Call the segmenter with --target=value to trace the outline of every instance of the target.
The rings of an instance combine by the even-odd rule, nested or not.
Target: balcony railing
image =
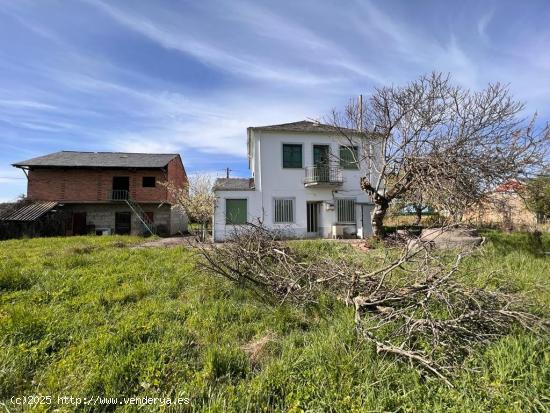
[[[313,186],[337,186],[343,184],[343,179],[342,168],[333,166],[310,166],[305,168],[305,175],[304,184],[306,187]]]
[[[109,193],[110,199],[110,200],[117,201],[125,201],[129,199],[129,191],[127,190],[113,190]]]

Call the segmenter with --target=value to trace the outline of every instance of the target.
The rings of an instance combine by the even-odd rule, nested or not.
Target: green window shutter
[[[340,146],[340,166],[344,169],[358,169],[358,163],[359,159],[358,154],[358,146]]]
[[[239,225],[246,224],[247,220],[247,199],[226,199],[226,224],[233,225]]]
[[[283,168],[302,168],[302,144],[283,144]]]

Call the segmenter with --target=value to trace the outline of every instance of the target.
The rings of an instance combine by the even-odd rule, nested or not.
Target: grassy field
[[[134,411],[137,406],[58,406],[57,396],[89,397],[98,396],[190,397],[190,403],[182,411],[220,411],[361,412],[375,411],[476,412],[486,411],[511,412],[546,411],[550,402],[550,355],[548,341],[520,332],[496,342],[465,361],[470,369],[458,373],[451,390],[432,377],[423,377],[410,366],[376,355],[374,349],[355,338],[352,311],[328,298],[315,308],[300,310],[289,307],[271,308],[260,303],[246,291],[195,270],[193,253],[181,247],[168,249],[130,249],[140,239],[125,237],[74,237],[0,242],[0,398],[11,412],[30,408],[10,404],[11,396],[53,395],[52,405],[30,406],[35,411]],[[537,304],[540,314],[550,315],[550,256],[543,256],[528,235],[488,233],[490,240],[482,256],[468,262],[463,276],[471,283],[503,287],[522,294]],[[312,256],[345,254],[363,260],[359,253],[346,244],[320,241],[294,243]],[[550,237],[545,237],[542,248],[550,252]],[[155,406],[141,411],[157,411]]]

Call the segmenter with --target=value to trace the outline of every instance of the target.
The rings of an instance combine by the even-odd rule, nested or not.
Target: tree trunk
[[[207,229],[207,222],[202,222],[200,239],[203,243],[206,239]]]
[[[389,204],[385,199],[381,200],[375,200],[375,205],[372,216],[372,227],[374,236],[382,240],[385,236],[385,232],[383,222],[387,212]]]
[[[370,194],[372,198],[375,205],[372,216],[371,221],[374,236],[382,240],[385,236],[385,232],[383,222],[389,207],[390,201],[394,198],[392,197],[390,198],[380,194],[372,187],[367,177],[362,177],[360,180],[361,189],[366,192]]]
[[[416,219],[414,223],[415,226],[419,226],[421,222],[422,216],[422,206],[420,205],[414,205],[413,207],[415,211]]]

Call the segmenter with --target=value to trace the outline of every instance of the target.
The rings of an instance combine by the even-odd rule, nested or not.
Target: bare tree
[[[481,199],[482,195],[504,181],[525,175],[543,163],[550,141],[549,125],[536,129],[536,115],[527,120],[520,116],[524,109],[523,103],[514,100],[507,87],[498,83],[490,84],[483,90],[476,92],[452,84],[449,76],[432,72],[404,86],[388,86],[376,88],[364,105],[352,100],[343,112],[333,111],[330,121],[343,139],[349,142],[356,142],[358,138],[363,142],[357,161],[364,169],[361,186],[371,197],[375,205],[372,220],[375,236],[384,237],[383,222],[389,206],[397,198],[412,190],[420,190],[441,210],[446,210],[455,221],[467,207]]]
[[[189,176],[188,181],[186,186],[182,188],[176,186],[172,183],[168,182],[164,184],[170,194],[173,198],[177,206],[181,208],[186,214],[190,220],[200,223],[201,227],[200,240],[205,240],[209,222],[210,222],[214,213],[215,205],[215,195],[213,190],[214,180],[210,175],[200,173]]]

